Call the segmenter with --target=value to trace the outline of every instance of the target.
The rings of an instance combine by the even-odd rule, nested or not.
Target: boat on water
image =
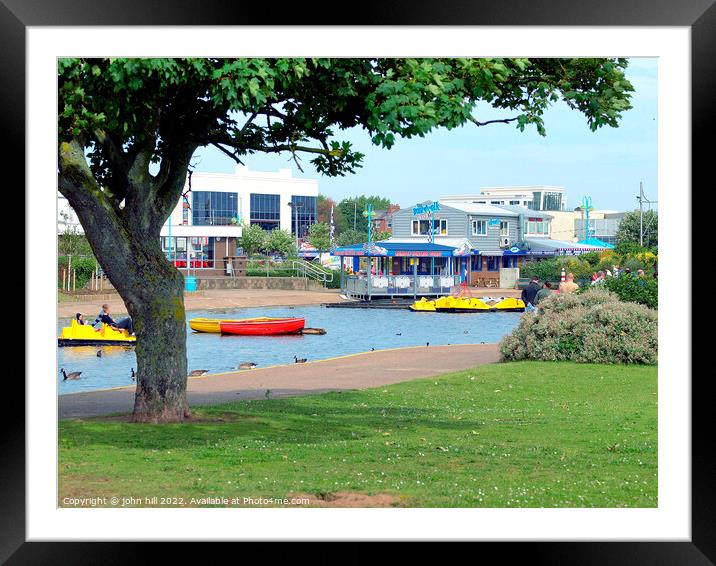
[[[222,322],[239,322],[249,320],[258,320],[256,319],[239,319],[237,320],[229,319],[194,318],[189,320],[189,327],[196,332],[211,333],[221,333],[220,324]],[[268,317],[263,320],[270,320]]]
[[[414,303],[409,307],[412,312],[437,312],[458,313],[491,312],[501,311],[506,312],[521,312],[525,310],[525,306],[522,300],[514,298],[506,298],[502,297],[499,299],[464,297],[445,296],[434,300],[428,300],[424,297]]]
[[[209,333],[222,333],[221,323],[230,323],[234,324],[243,323],[262,323],[274,321],[295,320],[293,319],[265,317],[253,317],[255,318],[235,319],[222,319],[200,318],[189,319],[189,327],[196,332]]]
[[[255,319],[249,319],[232,321],[224,320],[220,321],[220,331],[225,334],[246,335],[271,335],[294,334],[300,333],[303,329],[305,325],[305,318],[257,318]]]
[[[499,311],[514,312],[525,312],[525,303],[520,299],[512,297],[508,297],[502,299],[493,306],[494,309]]]
[[[426,299],[427,298],[423,297],[419,300],[414,302],[409,308],[411,311],[418,312],[436,312],[435,301]]]
[[[61,334],[58,340],[58,346],[86,346],[95,345],[99,346],[110,345],[118,345],[131,346],[136,344],[136,336],[131,336],[126,329],[115,329],[106,324],[102,324],[101,328],[97,329],[90,325],[80,325],[74,318],[68,327],[62,328]]]

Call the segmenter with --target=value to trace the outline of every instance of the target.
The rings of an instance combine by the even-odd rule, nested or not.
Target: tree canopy
[[[640,212],[637,210],[626,213],[619,225],[616,236],[617,243],[622,245],[629,244],[640,245],[640,231],[643,232],[643,246],[647,248],[658,246],[658,215],[656,211],[652,210],[647,210],[643,212],[643,218],[640,222]]]

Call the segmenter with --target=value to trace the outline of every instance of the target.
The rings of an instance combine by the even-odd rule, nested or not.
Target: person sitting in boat
[[[130,336],[134,335],[133,323],[131,317],[124,318],[118,322],[114,321],[110,315],[110,309],[107,304],[103,304],[100,312],[94,324],[104,323],[115,329],[127,329]]]
[[[75,319],[77,324],[80,325],[85,325],[85,322],[82,314],[80,313],[76,313],[76,315]]]

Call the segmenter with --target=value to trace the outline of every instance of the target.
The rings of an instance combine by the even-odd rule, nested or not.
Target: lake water
[[[242,336],[196,333],[187,327],[188,370],[205,369],[212,373],[232,371],[241,363],[254,362],[260,367],[294,362],[294,356],[314,360],[381,349],[410,346],[458,344],[469,343],[473,344],[497,342],[516,327],[523,313],[512,312],[478,313],[414,313],[406,309],[329,308],[317,306],[302,307],[248,308],[188,312],[188,318],[244,318],[264,316],[275,317],[305,317],[306,327],[323,328],[328,332],[324,335]],[[130,370],[137,367],[134,349],[118,346],[92,347],[58,347],[58,368],[65,368],[67,372],[82,371],[81,379],[63,381],[60,373],[58,392],[64,394],[133,384]],[[59,319],[58,337],[62,327],[69,325],[69,319]],[[101,348],[103,355],[98,358],[97,353]]]

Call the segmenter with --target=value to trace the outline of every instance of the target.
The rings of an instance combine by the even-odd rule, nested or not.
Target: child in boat
[[[82,314],[80,313],[76,313],[76,315],[75,319],[77,324],[80,325],[85,325],[85,322]]]

